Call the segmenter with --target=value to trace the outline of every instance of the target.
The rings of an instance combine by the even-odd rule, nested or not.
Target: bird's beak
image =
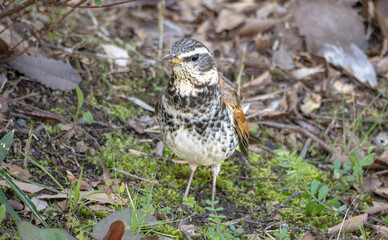
[[[165,56],[161,59],[164,61],[169,61],[176,64],[180,63],[184,62],[183,61],[179,59],[173,54],[169,54]]]

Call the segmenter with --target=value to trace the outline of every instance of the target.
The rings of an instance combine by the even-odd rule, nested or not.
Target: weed
[[[291,240],[290,237],[287,236],[287,229],[285,228],[281,228],[279,233],[277,232],[273,234],[280,240]]]
[[[219,201],[215,201],[213,202],[209,200],[206,200],[206,202],[209,206],[204,209],[214,212],[210,214],[209,215],[208,220],[214,224],[216,226],[212,226],[208,228],[206,234],[205,232],[205,236],[212,240],[237,240],[240,238],[236,238],[235,235],[240,235],[243,233],[243,229],[239,228],[238,229],[233,225],[229,225],[229,229],[222,225],[221,223],[222,219],[225,219],[226,217],[225,215],[221,215],[216,212],[219,212],[223,210],[223,207],[215,208],[215,205],[219,203]]]
[[[337,160],[333,162],[334,163],[329,165],[328,164],[329,168],[333,169],[333,173],[334,177],[338,179],[341,178],[346,175],[346,180],[349,182],[355,182],[359,186],[363,193],[364,193],[363,182],[364,182],[363,177],[364,172],[363,167],[371,165],[373,163],[373,159],[374,153],[372,153],[372,147],[369,147],[368,152],[367,150],[367,155],[361,159],[360,159],[358,152],[354,152],[350,157],[349,155],[349,162],[347,162],[342,165],[340,161]],[[352,174],[348,171],[353,170]]]

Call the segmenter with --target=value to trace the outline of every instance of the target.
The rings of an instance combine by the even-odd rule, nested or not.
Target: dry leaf
[[[26,179],[30,179],[32,176],[28,171],[16,165],[8,163],[2,162],[1,167],[11,173],[14,174],[19,177]]]
[[[220,33],[225,30],[231,30],[237,27],[242,24],[245,20],[246,17],[244,15],[237,13],[234,12],[227,9],[223,9],[225,10],[222,10],[218,17],[218,23],[216,27],[216,32],[219,33]]]
[[[388,187],[382,187],[384,188],[379,188],[374,191],[374,193],[383,197],[387,199],[388,199]]]
[[[294,69],[295,66],[293,60],[292,53],[281,48],[278,51],[274,52],[272,60],[275,65],[284,70],[290,70]]]
[[[310,114],[313,110],[317,109],[321,106],[321,102],[322,98],[321,95],[317,94],[313,94],[310,96],[305,98],[304,101],[303,105],[300,107],[302,112],[305,114]]]
[[[104,206],[99,204],[95,204],[93,205],[88,205],[88,208],[94,211],[112,211],[113,209],[106,206]]]
[[[348,45],[340,46],[333,44],[323,43],[320,47],[316,54],[319,56],[323,57],[330,63],[334,65],[342,68],[348,73],[354,77],[359,81],[365,85],[374,89],[378,86],[375,69],[374,68],[366,56],[357,45],[353,44]]]
[[[339,232],[341,228],[341,231],[341,232],[345,233],[349,233],[354,231],[359,230],[359,226],[362,227],[367,220],[368,216],[368,214],[366,213],[353,217],[349,217],[343,224],[342,222],[328,229],[328,234],[335,234]],[[341,225],[342,226],[342,230],[341,227]]]
[[[241,28],[238,34],[241,36],[249,35],[266,32],[267,31],[272,28],[276,24],[282,20],[274,19],[254,19]]]
[[[302,240],[315,240],[315,238],[313,236],[310,232],[307,232],[303,235]]]
[[[379,22],[380,29],[387,41],[388,39],[388,1],[384,0],[380,0],[379,2],[378,0],[375,9],[375,14],[377,18],[378,24]]]
[[[0,39],[2,39],[4,43],[6,43],[8,46],[8,50],[15,48],[13,52],[13,53],[17,53],[21,52],[28,47],[28,41],[26,40],[22,40],[24,39],[20,36],[15,27],[12,27],[6,28],[2,25],[0,23]]]
[[[143,156],[147,156],[147,153],[142,152],[134,149],[128,149],[128,151],[132,154],[136,156],[142,157]]]
[[[101,44],[102,47],[106,53],[108,55],[114,58],[127,58],[125,59],[115,59],[114,62],[117,66],[121,67],[125,67],[128,65],[129,61],[129,56],[128,52],[124,49],[114,45],[108,44]]]
[[[378,74],[383,75],[387,73],[388,73],[388,56],[386,57],[385,57],[381,59],[380,58],[376,66],[376,70]]]
[[[16,180],[13,180],[13,183],[17,185],[20,189],[26,192],[32,193],[36,193],[42,190],[43,190],[43,188],[33,184],[28,183],[20,182]],[[6,182],[7,181],[1,180],[0,181],[0,186],[4,186],[9,187]]]
[[[365,178],[363,183],[363,187],[366,193],[367,192],[372,192],[374,191],[383,184],[376,176],[370,175]]]
[[[355,44],[364,51],[367,47],[367,42],[365,35],[364,25],[356,11],[350,7],[344,5],[339,2],[335,2],[323,0],[313,1],[305,0],[303,1],[296,1],[301,4],[295,4],[291,11],[292,11],[295,18],[295,22],[299,28],[299,32],[306,37],[306,41],[307,47],[310,52],[315,52],[314,49],[317,44],[325,43],[334,44],[339,44],[344,46],[348,46],[351,44]]]
[[[373,207],[370,208],[363,211],[364,212],[370,214],[376,214],[381,213],[385,211],[388,211],[388,203],[378,202],[374,201],[373,203]]]
[[[291,72],[291,76],[294,78],[298,80],[305,79],[311,76],[316,74],[317,73],[324,72],[323,66],[321,65],[318,66],[310,68],[303,68],[297,69]]]
[[[48,203],[46,201],[38,199],[39,198],[34,197],[30,200],[34,203],[36,208],[39,212],[42,211],[48,207]],[[26,211],[28,208],[29,207],[26,207]]]
[[[353,85],[345,82],[341,80],[336,80],[333,84],[333,89],[337,91],[338,93],[353,94],[355,93],[355,90]]]
[[[375,231],[376,229],[376,234],[379,239],[388,239],[388,227],[384,226],[375,225],[371,225],[371,226]]]
[[[50,88],[54,90],[71,90],[75,89],[82,80],[78,72],[70,65],[57,60],[45,58],[39,58],[31,56],[24,55],[20,55],[8,63],[13,68],[22,73]]]

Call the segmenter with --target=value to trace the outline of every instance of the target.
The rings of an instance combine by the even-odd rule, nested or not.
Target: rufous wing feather
[[[249,140],[249,132],[248,125],[246,121],[244,113],[240,104],[239,98],[236,92],[232,86],[220,78],[220,84],[222,96],[222,100],[225,105],[232,111],[235,122],[234,126],[238,135],[239,141],[240,150],[241,150],[243,154],[247,155],[247,152]]]

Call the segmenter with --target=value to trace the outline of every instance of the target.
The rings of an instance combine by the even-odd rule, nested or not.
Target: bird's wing
[[[234,122],[234,127],[238,134],[240,150],[247,156],[248,143],[249,133],[248,125],[245,118],[244,113],[241,107],[239,97],[236,92],[235,89],[220,76],[220,88],[222,96],[222,100],[226,107],[230,109],[233,114]]]

